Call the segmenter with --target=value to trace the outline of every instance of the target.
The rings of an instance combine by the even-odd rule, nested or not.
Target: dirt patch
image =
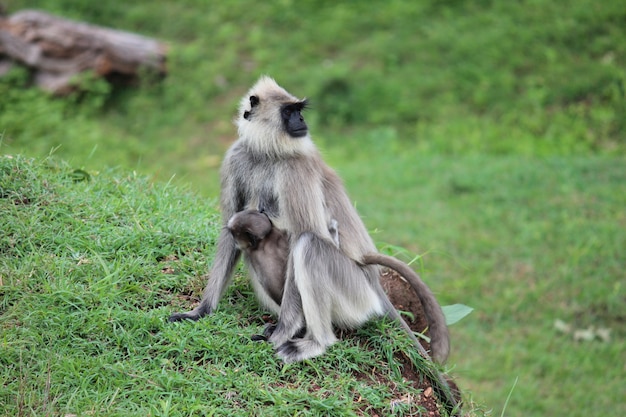
[[[381,283],[390,300],[396,309],[411,314],[402,314],[404,319],[414,332],[424,333],[428,337],[428,323],[423,312],[422,304],[410,284],[394,271],[386,269],[381,272]],[[430,349],[429,343],[422,339],[420,339],[422,345],[426,350]]]
[[[410,359],[402,354],[395,354],[395,359],[403,364],[402,368],[402,374],[404,379],[411,382],[412,387],[422,392],[417,397],[400,390],[389,378],[384,372],[376,372],[375,368],[373,373],[365,374],[356,371],[354,375],[357,380],[370,384],[386,385],[393,394],[394,398],[390,405],[391,409],[403,405],[408,408],[407,413],[402,415],[415,415],[433,417],[441,417],[440,407],[438,399],[429,380],[425,378],[420,374],[416,372]],[[374,409],[369,409],[365,406],[361,411],[361,415],[376,416],[385,416],[389,414],[389,409],[378,410]],[[361,398],[356,398],[355,403],[361,403]]]

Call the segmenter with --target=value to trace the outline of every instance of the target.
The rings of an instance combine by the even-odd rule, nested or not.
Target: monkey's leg
[[[293,257],[289,255],[286,271],[285,285],[280,307],[277,324],[273,326],[269,326],[265,329],[264,334],[271,343],[276,347],[280,346],[288,340],[294,337],[305,325],[304,314],[303,316],[301,296],[294,281],[294,274]]]
[[[236,248],[234,240],[230,232],[225,228],[223,228],[218,241],[217,250],[212,268],[200,304],[190,312],[178,313],[172,314],[169,319],[170,322],[178,321],[186,319],[193,320],[197,320],[204,316],[213,312],[217,306],[220,298],[232,279],[234,267],[239,259],[241,252]]]
[[[321,251],[318,247],[318,239],[311,233],[304,233],[298,239],[294,247],[292,255],[294,284],[298,291],[301,301],[299,314],[304,316],[306,324],[306,332],[303,338],[295,338],[293,334],[285,341],[272,337],[278,356],[285,362],[292,362],[299,361],[320,355],[326,351],[326,347],[337,341],[333,332],[331,311],[332,301],[330,294],[326,291],[321,291],[316,286],[316,275],[326,273],[325,268],[319,269],[315,259],[319,259],[319,255]],[[286,307],[284,297],[279,320],[279,325],[286,320],[284,312]]]
[[[311,233],[304,233],[298,239],[294,247],[292,254],[294,285],[300,295],[301,304],[300,309],[306,323],[306,332],[303,338],[297,338],[293,335],[283,343],[276,343],[278,356],[286,362],[295,362],[323,354],[328,346],[336,341],[333,331],[332,322],[332,297],[328,288],[320,288],[317,284],[319,279],[326,280],[319,275],[327,275],[326,268],[320,268],[319,259],[328,243],[324,242]],[[284,314],[286,306],[282,304],[281,309],[281,314],[279,318],[279,324],[286,319]]]
[[[384,309],[376,292],[367,282],[368,274],[377,273],[378,269],[374,267],[362,267],[339,251],[332,242],[311,233],[303,233],[295,244],[292,254],[294,269],[294,281],[301,297],[302,312],[306,325],[307,331],[303,338],[293,338],[281,344],[275,344],[279,356],[286,362],[298,361],[317,356],[325,352],[326,348],[336,341],[333,329],[333,323],[347,328],[359,326],[373,316],[382,314]]]

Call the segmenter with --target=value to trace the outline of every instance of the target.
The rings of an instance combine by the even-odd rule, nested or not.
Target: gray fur
[[[379,253],[371,253],[364,256],[362,260],[363,264],[373,264],[385,266],[394,270],[407,280],[413,288],[421,303],[428,322],[429,328],[431,353],[434,360],[440,363],[444,363],[449,354],[450,347],[448,330],[445,317],[431,290],[411,268],[403,262],[393,257],[384,255]],[[389,312],[390,317],[399,321],[413,339],[414,335],[409,327],[395,310]],[[419,350],[424,356],[424,351]],[[418,341],[414,339],[415,344]]]

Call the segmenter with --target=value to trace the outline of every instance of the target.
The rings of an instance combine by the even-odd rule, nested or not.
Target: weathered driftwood
[[[150,38],[127,32],[106,28],[65,19],[35,10],[24,10],[7,17],[0,17],[0,69],[6,68],[6,57],[27,66],[33,70],[35,84],[44,89],[59,94],[63,94],[75,89],[71,81],[77,74],[91,69],[96,75],[105,77],[120,75],[132,78],[138,76],[139,71],[144,69],[162,75],[166,74],[166,45]]]

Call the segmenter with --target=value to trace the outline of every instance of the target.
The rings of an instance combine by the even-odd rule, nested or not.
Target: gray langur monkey
[[[276,314],[280,312],[280,304],[283,296],[284,286],[284,278],[286,274],[287,259],[289,248],[288,236],[277,229],[273,227],[267,215],[256,210],[245,210],[234,215],[230,218],[226,226],[234,238],[237,248],[243,252],[250,279],[258,299],[261,304]],[[284,259],[286,262],[277,262],[276,259]]]
[[[380,286],[380,267],[369,263],[386,263],[376,256],[376,248],[356,210],[351,203],[340,178],[322,159],[310,136],[302,114],[308,102],[293,96],[268,77],[262,77],[241,100],[237,122],[239,137],[227,152],[221,168],[221,192],[220,201],[223,221],[227,222],[238,212],[251,209],[263,211],[273,225],[287,235],[288,256],[283,289],[280,299],[277,324],[268,338],[280,358],[286,362],[299,361],[322,354],[336,339],[332,325],[344,328],[356,328],[373,317],[387,315],[404,323]],[[242,252],[228,228],[224,226],[218,239],[216,256],[200,304],[190,312],[172,314],[170,321],[186,319],[196,320],[214,311],[226,288],[232,280],[233,272]],[[441,310],[433,307],[430,325],[431,344],[434,360],[444,362],[449,351],[449,338]],[[333,219],[338,222],[339,247],[335,244],[329,227]],[[303,336],[299,334],[302,328],[307,328]],[[417,342],[412,332],[407,333]]]
[[[258,298],[263,305],[279,315],[289,254],[287,234],[274,227],[268,217],[263,213],[256,210],[246,210],[237,213],[230,218],[226,226],[233,236],[237,245],[244,253],[251,280]],[[440,333],[439,327],[445,324],[445,319],[433,294],[416,273],[404,263],[395,258],[377,253],[365,254],[361,263],[382,265],[394,270],[404,277],[414,289],[423,307],[431,329]],[[335,244],[339,249],[338,225],[336,220],[332,219],[329,230]],[[266,340],[273,330],[273,326],[268,326],[263,336],[255,335],[252,340]],[[415,341],[422,355],[429,358],[428,354],[419,343]],[[401,320],[406,331],[412,334],[412,330]],[[331,282],[339,281],[341,277],[331,277]],[[327,290],[334,291],[333,287]]]
[[[276,229],[285,233],[288,255],[281,297],[279,286],[268,287],[265,302],[273,302],[278,310],[278,322],[267,334],[279,357],[286,362],[299,361],[320,355],[337,340],[332,327],[354,328],[377,316],[387,315],[401,323],[421,353],[421,345],[389,300],[380,285],[380,268],[376,263],[386,265],[385,260],[378,258],[376,248],[356,210],[350,201],[340,178],[322,159],[310,136],[302,114],[308,102],[293,96],[268,77],[262,77],[241,100],[237,123],[239,138],[227,152],[221,167],[221,191],[220,200],[222,219],[226,224],[236,213],[246,210],[257,210],[264,213]],[[247,263],[253,250],[242,249],[228,227],[223,227],[218,238],[217,250],[209,278],[199,305],[189,312],[173,313],[169,321],[197,320],[215,310],[221,297],[232,279],[235,267],[243,251]],[[441,310],[436,304],[427,313],[429,321],[433,358],[441,364],[449,354],[449,336]],[[437,372],[438,390],[449,411],[454,411],[458,403],[443,376]],[[417,295],[431,294],[425,285]],[[270,273],[275,266],[268,265]]]

